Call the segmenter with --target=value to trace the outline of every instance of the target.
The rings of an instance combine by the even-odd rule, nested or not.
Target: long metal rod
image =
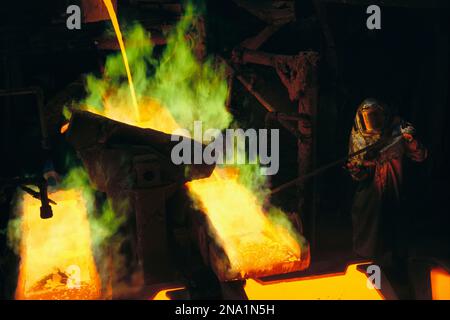
[[[270,192],[271,195],[275,194],[285,189],[295,185],[301,181],[309,178],[319,174],[335,166],[345,162],[349,159],[361,154],[369,151],[379,147],[386,144],[390,141],[394,140],[403,134],[398,134],[391,137],[388,141],[384,140],[381,140],[364,148],[332,162],[310,172],[306,174],[296,178],[288,182],[277,187]]]
[[[303,113],[290,114],[286,113],[278,112],[274,111],[276,112],[268,112],[266,116],[266,121],[270,120],[271,119],[277,120],[296,121],[306,121],[311,122],[311,116],[307,114]]]

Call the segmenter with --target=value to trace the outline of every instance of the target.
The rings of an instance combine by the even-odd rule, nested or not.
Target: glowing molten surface
[[[356,270],[356,263],[348,266],[345,274],[331,274],[302,278],[290,279],[279,282],[260,283],[254,280],[247,280],[245,287],[245,292],[250,300],[262,300],[266,299],[287,300],[381,300],[385,298],[368,282],[365,274]]]
[[[54,215],[52,219],[40,219],[40,201],[35,199],[28,195],[24,195],[22,202],[22,222],[21,226],[22,236],[20,249],[21,253],[21,261],[19,273],[19,279],[16,294],[16,299],[95,299],[100,297],[101,286],[91,248],[91,239],[88,218],[85,203],[80,192],[73,190],[53,192],[48,196],[58,204],[52,206]]]
[[[256,197],[249,189],[238,183],[238,174],[222,169],[216,169],[211,177],[204,179],[192,181],[187,184],[188,188],[200,202],[212,224],[220,243],[225,250],[230,261],[232,270],[244,276],[253,271],[270,270],[275,263],[295,261],[300,260],[301,248],[294,238],[282,227],[274,224],[268,219]]]
[[[450,273],[446,272],[443,268],[435,268],[431,270],[431,276],[432,298],[434,300],[450,300]]]
[[[357,264],[353,264],[348,266],[345,273],[330,274],[301,278],[288,279],[277,282],[266,282],[264,283],[253,280],[247,280],[244,289],[249,300],[382,300],[385,298],[367,280],[366,275],[356,269]],[[170,300],[166,293],[182,289],[182,288],[160,290],[153,298],[153,300]]]
[[[167,294],[171,292],[186,289],[183,287],[175,287],[177,288],[164,289],[160,291],[151,299],[149,300],[171,300]]]
[[[139,112],[140,116],[138,120],[135,115],[130,112],[130,108],[128,102],[114,96],[105,96],[103,100],[103,110],[101,111],[95,108],[86,107],[88,111],[131,125],[143,128],[149,128],[170,134],[180,127],[173,118],[170,113],[155,100],[149,99],[141,99],[139,102]]]

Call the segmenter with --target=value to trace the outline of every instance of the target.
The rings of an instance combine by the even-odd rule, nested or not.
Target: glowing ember
[[[100,298],[101,286],[91,248],[91,239],[87,212],[84,200],[80,192],[73,190],[52,192],[49,197],[58,203],[52,206],[54,214],[53,218],[44,220],[39,215],[41,202],[28,195],[24,195],[21,205],[22,218],[21,223],[22,238],[20,247],[21,259],[18,284],[16,294],[16,299],[93,299]]]
[[[65,123],[60,129],[60,133],[63,134],[66,132],[67,132],[67,131],[69,128],[70,123]]]

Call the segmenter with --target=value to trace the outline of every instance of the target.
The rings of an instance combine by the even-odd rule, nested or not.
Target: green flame
[[[151,41],[151,34],[137,23],[125,30],[126,50],[138,99],[149,97],[158,101],[168,110],[179,125],[184,128],[191,129],[194,121],[202,121],[205,128],[213,128],[222,129],[228,127],[232,118],[225,106],[227,95],[227,84],[225,76],[224,67],[215,63],[211,58],[206,58],[202,61],[194,54],[196,43],[194,30],[198,21],[198,17],[195,13],[193,5],[188,5],[184,14],[176,26],[165,35],[167,43],[159,59],[154,58],[154,46]],[[103,77],[99,78],[92,75],[87,76],[87,90],[88,94],[82,104],[102,111],[103,105],[102,99],[106,93],[111,93],[115,101],[129,99],[129,89],[126,80],[126,73],[120,53],[111,55],[107,58]]]

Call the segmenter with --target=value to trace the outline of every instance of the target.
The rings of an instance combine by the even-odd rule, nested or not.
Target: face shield
[[[384,109],[381,106],[374,102],[375,103],[365,103],[359,108],[357,112],[356,123],[359,130],[362,134],[367,135],[374,135],[381,134],[385,127],[386,117]]]

